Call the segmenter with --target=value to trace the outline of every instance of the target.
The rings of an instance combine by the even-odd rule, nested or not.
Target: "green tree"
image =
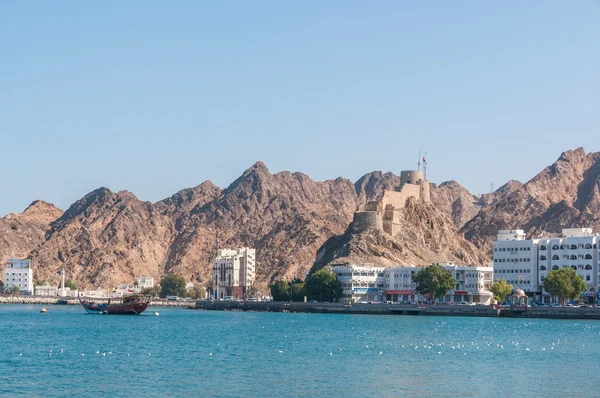
[[[513,289],[513,285],[507,283],[505,279],[501,279],[494,282],[490,289],[493,294],[494,298],[498,304],[504,303],[506,301],[506,297],[511,293]]]
[[[185,279],[181,276],[173,274],[169,274],[162,279],[160,283],[161,289],[160,297],[173,296],[185,297],[186,293],[186,284]]]
[[[191,298],[198,299],[204,298],[204,297],[206,290],[203,285],[199,283],[195,283],[192,289],[188,290],[188,294]]]
[[[305,301],[304,300],[305,295],[306,297],[305,283],[301,282],[297,283],[293,283],[291,286],[291,293],[292,301],[299,302]]]
[[[15,295],[20,295],[20,290],[19,286],[14,285],[12,289],[12,294]]]
[[[330,302],[333,298],[338,299],[341,295],[342,291],[341,284],[336,278],[334,274],[330,271],[324,269],[313,273],[307,279],[304,286],[307,294],[310,299],[319,299],[319,301],[325,301]]]
[[[271,295],[274,301],[290,301],[290,287],[288,283],[284,281],[277,281],[276,283],[270,286]]]
[[[77,285],[71,280],[66,280],[64,285],[66,285],[63,287],[70,288],[72,290],[77,290]]]
[[[553,296],[558,297],[563,307],[566,299],[574,299],[579,298],[581,293],[585,291],[586,287],[586,284],[582,277],[576,273],[576,271],[571,268],[559,268],[561,269],[551,271],[544,277],[542,277],[543,288]]]
[[[438,264],[432,264],[419,271],[413,278],[413,280],[416,284],[416,290],[422,294],[430,294],[432,302],[435,304],[437,299],[443,297],[451,290],[455,287],[456,282],[450,271]]]

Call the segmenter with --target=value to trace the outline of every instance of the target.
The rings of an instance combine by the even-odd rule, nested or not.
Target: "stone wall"
[[[371,229],[383,231],[383,226],[381,213],[373,211],[361,211],[355,213],[352,224],[353,232],[357,233],[369,229]]]

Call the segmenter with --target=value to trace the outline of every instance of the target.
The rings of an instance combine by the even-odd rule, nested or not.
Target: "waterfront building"
[[[378,302],[383,301],[409,303],[413,304],[429,300],[428,296],[416,293],[416,284],[413,280],[414,275],[420,271],[423,267],[409,266],[398,266],[386,268],[382,267],[374,267],[369,264],[357,265],[333,266],[332,270],[342,285],[342,300],[356,302]],[[438,299],[438,302],[445,302],[457,304],[462,303],[490,304],[493,296],[490,290],[493,279],[493,267],[485,267],[459,266],[449,263],[443,265],[445,269],[451,271],[456,281],[455,289],[451,290],[444,298]]]
[[[353,302],[379,302],[382,298],[382,294],[385,283],[385,268],[381,267],[375,267],[370,264],[365,264],[361,265],[336,266],[331,268],[342,287],[342,300],[345,301],[352,299]]]
[[[227,297],[233,297],[238,298],[246,293],[255,280],[255,268],[256,264],[255,253],[255,249],[245,247],[236,249],[224,249],[218,250],[217,255],[213,263],[213,286],[215,297],[221,299]]]
[[[34,290],[33,285],[33,271],[29,259],[8,259],[5,264],[4,277],[4,283],[7,291],[11,291],[14,286],[18,286],[22,294],[33,294]]]
[[[505,279],[517,288],[521,288],[531,298],[544,303],[551,303],[552,297],[543,288],[542,278],[550,271],[569,267],[573,269],[583,278],[587,287],[582,296],[592,303],[597,301],[600,280],[598,275],[600,271],[598,242],[600,238],[599,234],[594,234],[591,228],[569,228],[562,230],[562,236],[553,238],[543,238],[526,240],[524,230],[501,230],[498,234],[498,239],[494,243],[494,269],[495,279]]]
[[[58,288],[55,286],[46,285],[42,286],[35,286],[34,291],[35,289],[35,295],[38,296],[57,296],[58,294]]]
[[[538,240],[526,240],[524,230],[500,230],[494,243],[493,262],[495,280],[504,279],[516,289],[522,289],[530,298],[534,298],[538,290],[537,257],[538,259]]]
[[[154,277],[141,276],[137,278],[138,286],[139,289],[149,288],[153,288],[154,286]]]

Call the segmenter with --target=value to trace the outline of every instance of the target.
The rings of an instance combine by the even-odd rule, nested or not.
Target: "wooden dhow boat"
[[[122,298],[110,298],[107,303],[101,302],[101,303],[88,300],[83,300],[80,296],[79,299],[80,303],[88,313],[101,314],[135,315],[138,315],[145,311],[151,300],[151,296],[147,296],[138,294],[133,295],[129,295]]]

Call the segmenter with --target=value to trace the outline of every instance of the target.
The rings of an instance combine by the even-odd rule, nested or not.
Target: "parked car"
[[[558,303],[555,303],[551,304],[551,307],[560,307],[562,306]]]

